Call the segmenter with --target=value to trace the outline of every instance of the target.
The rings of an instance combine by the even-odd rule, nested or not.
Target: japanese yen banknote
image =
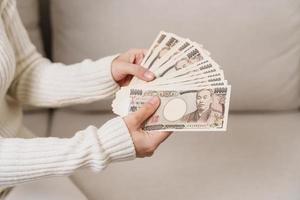
[[[227,125],[231,88],[224,76],[224,72],[221,66],[216,63],[211,57],[209,52],[204,49],[202,45],[174,34],[161,31],[156,38],[142,61],[141,65],[154,73],[156,77],[152,82],[145,82],[134,77],[128,86],[122,88],[116,93],[116,97],[112,104],[113,112],[118,115],[123,116],[136,111],[153,96],[158,96],[161,101],[160,105],[156,112],[145,122],[144,130],[148,131],[157,130],[182,131],[226,131]]]

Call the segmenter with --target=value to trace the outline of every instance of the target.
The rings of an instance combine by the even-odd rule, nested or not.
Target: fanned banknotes
[[[156,38],[144,58],[141,64],[143,67],[147,68],[155,74],[156,79],[150,82],[145,82],[134,77],[128,86],[122,88],[118,91],[112,104],[113,112],[118,115],[124,116],[139,109],[145,103],[154,96],[159,96],[161,100],[161,104],[157,110],[145,123],[143,129],[148,131],[157,130],[182,131],[225,131],[227,126],[231,88],[224,76],[224,72],[220,66],[210,57],[210,53],[204,49],[202,45],[188,39],[182,38],[172,33],[161,31]]]

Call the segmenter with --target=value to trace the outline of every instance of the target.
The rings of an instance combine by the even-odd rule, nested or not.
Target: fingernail
[[[153,97],[147,102],[153,105],[157,105],[159,102],[159,98],[156,96]]]
[[[146,80],[153,80],[155,76],[154,75],[151,71],[147,71],[144,73],[144,77],[148,79]]]

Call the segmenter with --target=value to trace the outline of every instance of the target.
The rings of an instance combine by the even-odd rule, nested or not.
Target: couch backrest
[[[78,0],[51,0],[51,15],[53,35],[53,59],[60,62],[73,63],[88,57],[94,59],[125,50],[132,47],[149,47],[152,41],[160,30],[173,32],[201,43],[211,52],[214,59],[224,67],[226,77],[232,85],[231,110],[278,110],[295,109],[299,107],[300,75],[300,1],[288,0],[261,1],[233,0],[213,0],[209,1],[201,0],[155,0],[151,1],[141,0],[118,1],[114,0],[88,0],[84,1]],[[89,109],[110,109],[108,104],[104,105],[100,102],[89,107]]]
[[[39,1],[37,0],[17,0],[17,7],[21,18],[23,23],[24,23],[26,30],[27,30],[32,41],[35,45],[40,53],[45,54],[43,42],[41,33],[40,24],[39,3],[38,5]]]

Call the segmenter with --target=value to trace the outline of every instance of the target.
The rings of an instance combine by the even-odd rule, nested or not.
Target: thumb
[[[135,125],[139,126],[146,120],[156,111],[160,104],[160,100],[159,97],[156,96],[152,98],[146,103],[137,111],[133,113],[132,113],[131,117],[133,117],[136,124]]]

